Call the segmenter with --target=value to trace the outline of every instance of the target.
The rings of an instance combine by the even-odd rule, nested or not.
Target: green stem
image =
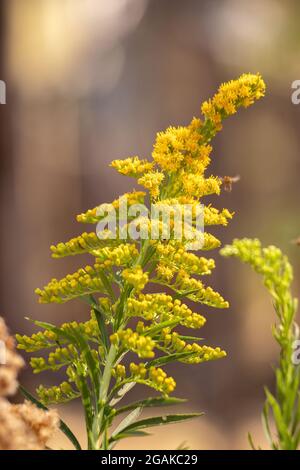
[[[95,445],[94,449],[100,449],[101,445],[101,431],[103,423],[104,415],[104,411],[107,401],[108,392],[111,378],[112,371],[114,364],[116,358],[117,352],[115,345],[111,345],[108,353],[104,370],[100,386],[99,403],[99,412],[97,417],[96,415],[97,424],[96,428],[97,428],[98,435],[96,436]],[[104,433],[107,431],[104,429]]]
[[[108,440],[107,435],[107,427],[108,425],[105,420],[105,408],[107,404],[108,395],[112,372],[117,356],[118,351],[115,345],[111,345],[108,351],[104,369],[100,384],[100,390],[98,404],[98,413],[96,413],[92,428],[92,436],[93,434],[91,445],[93,449],[106,449]],[[121,293],[116,312],[116,318],[113,330],[116,331],[124,326],[124,306],[134,287],[125,284]],[[150,246],[148,240],[145,240],[142,244],[139,256],[134,264],[143,266],[151,259],[152,254],[149,250]]]

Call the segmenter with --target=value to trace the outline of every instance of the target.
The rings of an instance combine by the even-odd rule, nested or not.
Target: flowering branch
[[[223,119],[235,113],[239,107],[247,107],[264,94],[265,86],[260,76],[245,74],[238,79],[222,85],[214,98],[202,105],[203,121],[195,117],[187,127],[171,127],[157,135],[151,162],[134,157],[113,161],[111,165],[121,174],[135,178],[148,192],[151,204],[165,213],[172,212],[167,224],[161,219],[154,221],[147,215],[136,216],[135,209],[145,203],[146,192],[133,191],[107,205],[98,206],[78,216],[78,222],[97,224],[97,232],[85,233],[69,241],[50,247],[54,258],[87,253],[95,257],[95,262],[60,280],[53,279],[42,289],[35,290],[41,303],[64,303],[76,298],[90,304],[91,314],[89,321],[64,323],[60,326],[38,321],[34,322],[42,330],[30,337],[17,335],[20,348],[28,352],[51,349],[48,358],[35,357],[30,360],[34,373],[50,370],[66,369],[66,381],[51,388],[39,387],[37,391],[39,398],[44,405],[61,403],[80,398],[84,409],[89,449],[109,449],[125,437],[142,435],[146,427],[182,421],[199,415],[173,415],[137,420],[143,407],[169,405],[181,401],[168,396],[175,390],[176,382],[163,369],[168,363],[177,362],[195,364],[222,358],[227,354],[221,348],[203,345],[200,338],[182,334],[175,327],[198,329],[204,325],[206,319],[183,302],[184,297],[196,303],[218,308],[228,308],[228,302],[210,287],[206,287],[199,277],[210,274],[214,266],[214,261],[191,253],[190,240],[200,241],[194,251],[214,249],[220,246],[220,241],[209,233],[204,234],[193,225],[199,213],[199,204],[207,194],[220,194],[223,179],[212,176],[206,177],[205,172],[210,162],[211,139],[221,128]],[[115,406],[135,384],[144,384],[160,394],[124,408]],[[175,236],[175,218],[171,208],[187,204],[191,207],[191,231],[180,239]],[[219,210],[208,205],[203,208],[204,225],[226,225],[233,215],[226,209]],[[115,415],[132,410],[114,433],[111,428]],[[132,362],[128,365],[124,360],[129,353],[134,353],[143,362]],[[132,222],[143,236],[138,239],[131,235]],[[155,293],[143,293],[146,286],[152,284],[156,289]],[[125,198],[127,204],[125,217],[122,212]],[[174,295],[166,294],[167,288]],[[120,224],[116,230],[115,221]]]

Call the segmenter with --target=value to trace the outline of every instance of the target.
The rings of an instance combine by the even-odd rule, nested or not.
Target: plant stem
[[[112,371],[116,357],[117,351],[115,345],[111,345],[107,356],[103,374],[100,386],[99,403],[99,412],[96,417],[97,423],[96,427],[98,436],[96,436],[95,445],[94,449],[99,450],[101,447],[101,432],[103,421],[104,415],[104,411],[106,404],[107,398],[111,377]],[[105,428],[104,433],[107,432]]]

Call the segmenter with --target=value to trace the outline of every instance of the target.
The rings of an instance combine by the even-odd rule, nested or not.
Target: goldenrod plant
[[[222,127],[222,121],[242,107],[247,107],[264,95],[265,85],[260,75],[243,74],[239,79],[223,84],[213,98],[202,105],[203,119],[193,118],[189,125],[182,127],[171,127],[157,134],[151,161],[134,157],[113,161],[111,166],[123,175],[133,177],[146,191],[135,191],[126,194],[109,204],[103,204],[77,216],[78,223],[96,224],[97,229],[51,247],[53,258],[59,258],[87,253],[94,258],[95,262],[60,280],[53,279],[42,289],[35,290],[41,303],[62,303],[78,299],[90,305],[90,318],[86,321],[65,323],[59,326],[39,321],[34,322],[41,330],[29,337],[17,335],[19,347],[27,352],[51,350],[47,357],[32,357],[31,364],[34,373],[66,369],[66,380],[48,389],[42,385],[37,389],[38,402],[25,390],[25,395],[44,407],[54,404],[64,403],[77,398],[81,400],[85,415],[88,449],[111,449],[123,438],[143,435],[148,427],[178,422],[198,416],[198,413],[161,416],[139,419],[140,414],[144,408],[181,403],[181,399],[170,397],[176,386],[174,378],[167,375],[165,368],[171,362],[195,364],[223,358],[227,354],[221,348],[205,345],[199,336],[186,333],[184,329],[199,330],[205,323],[205,317],[184,303],[184,298],[197,304],[223,309],[229,306],[220,294],[204,284],[200,278],[209,275],[215,266],[214,260],[201,255],[202,251],[218,248],[221,242],[209,232],[202,233],[195,221],[200,211],[204,220],[204,226],[226,225],[233,215],[226,209],[219,210],[208,204],[204,206],[204,197],[213,194],[221,194],[222,178],[206,175],[212,149],[210,141]],[[176,207],[190,206],[192,223],[180,239],[175,233],[175,214],[170,215],[168,225],[163,218],[153,219],[143,209],[137,218],[136,208],[146,208],[145,203],[165,213]],[[154,397],[121,406],[120,402],[136,383],[144,385],[157,392]],[[114,419],[125,413],[125,419],[115,428]],[[65,429],[76,448],[80,447],[75,437]],[[137,231],[144,236],[135,237]]]
[[[266,436],[271,448],[275,450],[297,450],[300,443],[300,377],[299,352],[297,355],[297,346],[299,349],[299,328],[295,320],[296,316],[298,300],[292,296],[291,285],[293,278],[293,271],[288,259],[276,246],[262,247],[259,239],[240,239],[233,240],[232,245],[228,245],[221,249],[221,255],[235,257],[250,265],[254,271],[262,276],[264,284],[271,296],[276,314],[277,322],[272,329],[273,336],[280,348],[280,357],[278,366],[274,369],[275,377],[275,391],[274,395],[266,386],[265,391],[266,398],[262,414],[262,420]],[[249,434],[249,440],[254,449],[253,440]]]

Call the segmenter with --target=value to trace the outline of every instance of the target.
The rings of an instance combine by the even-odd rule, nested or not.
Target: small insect
[[[227,176],[222,177],[221,179],[224,186],[224,190],[228,192],[231,192],[232,188],[232,184],[237,182],[240,180],[240,176],[238,175],[237,175],[233,177]]]
[[[300,237],[296,238],[298,239],[292,240],[292,243],[298,246],[300,246]]]

